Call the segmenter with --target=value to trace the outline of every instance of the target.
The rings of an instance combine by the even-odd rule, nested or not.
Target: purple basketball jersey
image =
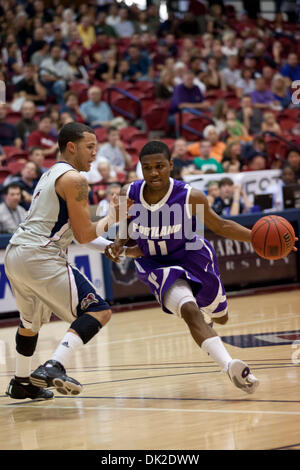
[[[137,243],[144,255],[135,261],[138,276],[140,280],[148,285],[165,312],[170,313],[163,303],[163,297],[168,288],[179,278],[185,279],[192,287],[198,306],[211,315],[220,316],[226,312],[227,305],[224,287],[220,279],[217,260],[214,250],[208,241],[196,234],[196,218],[191,214],[188,202],[191,188],[187,183],[170,178],[170,184],[168,192],[157,204],[149,205],[142,196],[146,181],[141,180],[131,183],[127,194],[130,199],[134,201],[134,205],[129,209],[130,221],[129,230],[131,236]]]

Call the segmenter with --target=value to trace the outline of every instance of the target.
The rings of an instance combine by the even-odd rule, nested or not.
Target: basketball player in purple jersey
[[[220,278],[216,255],[212,246],[206,239],[196,234],[196,215],[212,231],[223,237],[250,243],[251,239],[251,231],[231,220],[222,219],[211,210],[204,194],[183,182],[170,178],[172,164],[169,148],[161,141],[150,141],[141,149],[140,158],[144,179],[136,181],[122,188],[122,193],[135,202],[129,212],[128,231],[124,232],[122,227],[115,242],[107,247],[105,252],[109,259],[118,262],[121,255],[126,255],[125,245],[129,238],[135,239],[141,255],[134,260],[139,279],[148,285],[165,313],[177,315],[185,320],[195,341],[221,368],[238,388],[250,394],[256,390],[259,381],[251,372],[248,365],[239,359],[232,359],[221,340],[212,327],[212,321],[225,325],[228,319],[227,302],[224,287]]]

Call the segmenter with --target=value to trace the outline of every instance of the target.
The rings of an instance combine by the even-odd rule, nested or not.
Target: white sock
[[[221,340],[219,336],[213,336],[215,337],[210,337],[203,341],[201,348],[221,367],[222,371],[227,371],[229,363],[232,359]]]
[[[79,336],[71,332],[67,332],[61,342],[52,356],[51,359],[60,362],[64,367],[73,354],[76,349],[83,345],[83,342]]]
[[[22,355],[16,351],[16,369],[15,376],[18,377],[29,377],[31,373],[31,364],[32,356],[26,356]]]

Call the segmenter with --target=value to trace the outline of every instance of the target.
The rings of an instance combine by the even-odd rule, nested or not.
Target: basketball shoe
[[[54,386],[58,392],[64,395],[76,395],[80,393],[82,389],[82,385],[74,379],[66,375],[66,370],[60,362],[52,360],[48,360],[45,364],[40,366],[31,374],[30,378],[30,382],[34,385],[44,387],[49,387]]]
[[[54,396],[53,392],[32,384],[30,382],[29,378],[23,378],[15,377],[11,379],[6,391],[6,395],[14,399],[24,399],[28,398],[38,400],[48,400],[53,398]]]
[[[238,359],[233,359],[229,364],[227,372],[230,379],[235,385],[237,387],[249,394],[253,394],[259,384],[259,380],[252,374],[248,365],[244,362]]]

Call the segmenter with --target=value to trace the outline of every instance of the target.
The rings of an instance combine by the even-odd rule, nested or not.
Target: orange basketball
[[[288,255],[294,246],[295,238],[295,233],[291,224],[285,219],[279,216],[273,215],[260,218],[253,227],[251,233],[251,240],[253,247],[257,254],[264,258],[274,260],[280,259]]]

